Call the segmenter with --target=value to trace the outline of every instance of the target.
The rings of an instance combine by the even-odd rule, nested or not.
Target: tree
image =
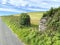
[[[22,13],[20,16],[20,25],[23,26],[30,26],[31,22],[30,24],[30,16],[26,13]]]
[[[51,6],[51,8],[48,13],[48,14],[51,18],[54,14],[54,10]]]

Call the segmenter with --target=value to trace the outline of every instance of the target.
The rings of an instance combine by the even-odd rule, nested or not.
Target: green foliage
[[[31,22],[30,24],[30,16],[26,13],[22,13],[20,16],[20,25],[23,26],[30,26]]]
[[[55,9],[52,8],[52,9],[43,14],[43,17],[47,17],[47,25],[49,27],[48,30],[42,31],[39,32],[39,31],[37,31],[38,29],[35,29],[36,26],[35,25],[33,27],[23,27],[23,28],[18,27],[20,26],[20,21],[22,20],[20,18],[23,18],[21,17],[22,15],[24,15],[23,17],[24,19],[25,20],[25,17],[24,16],[28,14],[21,14],[21,16],[19,17],[19,16],[7,16],[7,17],[2,17],[3,20],[4,20],[5,23],[12,29],[12,31],[14,31],[14,33],[16,33],[19,38],[21,39],[24,43],[26,43],[27,45],[60,45],[60,8],[55,8]],[[27,16],[28,18],[29,16]],[[38,25],[37,28],[38,28]],[[44,15],[46,15],[44,16]],[[25,23],[25,24],[27,24]],[[25,21],[24,21],[25,22]]]
[[[15,16],[11,17],[13,16],[9,16],[7,17],[3,17],[4,22],[12,29],[12,32],[13,30],[15,34],[16,33],[19,38],[28,45],[60,45],[60,32],[59,31],[47,30],[43,32],[40,32],[36,30],[32,29],[31,28],[31,27],[29,27],[19,28],[19,23],[17,23],[17,20],[19,22],[19,16],[13,17]],[[18,25],[17,26],[17,24],[18,24]],[[32,28],[33,28],[34,27],[32,27]]]
[[[54,9],[52,7],[50,10],[45,12],[43,15],[43,17],[52,17],[54,14]]]
[[[60,24],[59,26],[60,22],[60,7],[58,8],[54,8],[56,9],[51,8],[50,10],[45,13],[44,13],[42,18],[47,17],[47,21],[46,24],[48,29],[57,30],[59,30],[60,28]]]

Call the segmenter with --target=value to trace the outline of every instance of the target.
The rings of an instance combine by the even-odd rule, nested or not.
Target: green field
[[[43,15],[44,12],[28,12],[30,13],[26,13],[30,16],[31,20],[31,23],[35,25],[38,25],[40,20]],[[21,14],[15,14],[17,15],[13,15],[15,16],[19,16]]]
[[[38,25],[40,20],[43,15],[43,12],[30,12],[32,13],[27,13],[30,15],[31,19],[31,23],[36,25],[37,24]]]

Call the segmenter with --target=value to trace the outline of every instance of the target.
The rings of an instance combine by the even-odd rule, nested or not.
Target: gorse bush
[[[47,11],[44,13],[42,18],[46,17],[47,19],[46,24],[48,29],[57,30],[60,28],[60,24],[59,26],[60,22],[60,7],[58,8],[52,8],[48,11]]]
[[[20,16],[20,22],[19,22],[21,26],[30,26],[31,22],[30,24],[30,16],[26,13],[22,13]]]

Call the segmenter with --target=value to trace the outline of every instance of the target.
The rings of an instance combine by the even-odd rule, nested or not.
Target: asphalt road
[[[12,33],[10,29],[8,27],[2,20],[0,17],[0,45],[23,45],[25,44],[21,42],[14,33]]]

